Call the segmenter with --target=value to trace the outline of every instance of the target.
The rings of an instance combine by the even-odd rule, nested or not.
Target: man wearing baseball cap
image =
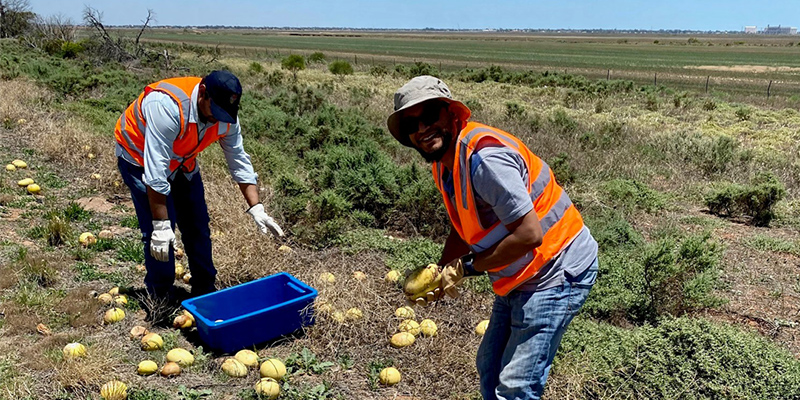
[[[488,274],[496,295],[489,324],[478,351],[477,360],[481,391],[484,399],[540,399],[554,357],[567,326],[583,305],[596,279],[598,269],[597,252],[598,246],[569,197],[557,182],[550,168],[519,139],[502,130],[468,120],[472,112],[462,103],[455,100],[444,82],[432,76],[419,76],[409,81],[394,94],[394,110],[387,122],[390,133],[401,143],[418,151],[432,166],[434,182],[441,193],[452,225],[438,264],[441,283],[438,287],[418,293],[407,293],[408,299],[422,306],[446,296],[454,298],[458,296],[457,286],[468,276]]]
[[[184,77],[167,79],[148,85],[117,121],[115,131],[118,166],[123,180],[130,189],[144,244],[146,275],[144,280],[148,294],[157,298],[174,299],[174,266],[175,223],[181,230],[182,238],[191,271],[191,295],[196,296],[214,291],[216,270],[212,262],[209,217],[204,195],[204,189],[196,158],[199,153],[214,142],[219,142],[233,178],[238,184],[248,206],[247,213],[251,215],[259,229],[264,233],[268,231],[277,236],[283,236],[281,228],[266,212],[260,202],[256,185],[257,177],[248,154],[244,151],[238,116],[242,87],[237,77],[229,71],[214,71],[204,77]]]

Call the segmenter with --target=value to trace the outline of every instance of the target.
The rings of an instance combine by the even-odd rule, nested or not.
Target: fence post
[[[607,74],[607,81],[610,80],[610,69],[608,69]]]
[[[709,85],[710,76],[707,76],[707,78],[705,86],[705,93],[708,93],[708,89]]]
[[[357,55],[354,55],[354,64],[357,65],[358,65],[358,60]]]
[[[654,86],[657,86],[657,73],[654,73]]]
[[[767,91],[767,99],[769,99],[770,98],[770,94],[771,86],[773,82],[774,81],[770,80]]]

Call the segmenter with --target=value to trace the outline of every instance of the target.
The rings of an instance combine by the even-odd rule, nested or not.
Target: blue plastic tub
[[[307,306],[313,302],[317,295],[317,291],[289,274],[283,272],[183,301],[183,307],[194,315],[200,339],[211,349],[227,353],[232,353],[279,337],[293,332],[302,327],[313,323],[313,308]]]

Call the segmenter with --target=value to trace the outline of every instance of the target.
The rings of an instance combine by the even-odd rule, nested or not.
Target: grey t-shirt
[[[499,220],[502,224],[507,225],[517,220],[533,210],[533,206],[526,187],[528,172],[527,167],[520,154],[509,148],[490,143],[473,152],[470,161],[470,169],[477,210],[483,226],[490,226]],[[579,275],[589,267],[597,256],[598,245],[586,226],[561,254],[546,264],[536,275],[515,290],[534,291],[547,289],[563,284],[565,275],[573,277]],[[444,179],[444,186],[450,197],[451,202],[455,203],[452,175],[448,172]],[[512,264],[530,262],[530,258],[523,258]]]

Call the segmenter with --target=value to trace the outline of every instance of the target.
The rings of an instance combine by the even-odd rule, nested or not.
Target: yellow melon
[[[102,303],[107,305],[112,303],[114,299],[112,295],[108,293],[103,293],[97,296],[97,300],[101,302]]]
[[[259,370],[262,377],[266,377],[274,379],[279,380],[283,379],[286,374],[286,368],[283,362],[278,359],[273,358],[267,360],[262,363]]]
[[[18,168],[22,169],[27,168],[27,163],[24,161],[18,159],[14,159],[11,164]]]
[[[438,331],[437,324],[436,326],[435,322],[429,319],[425,319],[420,322],[419,326],[422,334],[427,337],[432,337],[437,335]]]
[[[140,339],[149,332],[148,331],[145,327],[141,326],[134,326],[130,331],[130,338],[134,340],[136,340]]]
[[[150,360],[144,360],[138,364],[137,369],[137,374],[145,376],[151,375],[158,371],[158,366],[154,361]]]
[[[387,386],[391,386],[397,384],[401,379],[401,374],[397,369],[392,367],[382,369],[379,375],[380,383]]]
[[[34,180],[30,178],[26,178],[18,181],[18,186],[22,187],[26,187],[34,183]]]
[[[179,365],[175,362],[167,362],[162,368],[160,374],[165,377],[172,377],[177,376],[181,374],[181,369]]]
[[[397,283],[399,280],[401,276],[399,272],[395,270],[389,270],[391,271],[387,272],[384,279],[386,283]]]
[[[228,376],[233,377],[244,377],[247,375],[248,371],[246,366],[235,358],[229,358],[224,361],[222,365],[222,369]]]
[[[41,191],[41,187],[37,184],[34,183],[27,186],[26,189],[30,194],[39,194]]]
[[[400,348],[409,346],[413,344],[415,340],[415,338],[413,334],[406,332],[399,332],[392,336],[390,340],[390,343],[393,347]]]
[[[151,332],[144,335],[141,340],[141,348],[146,351],[150,351],[162,349],[163,345],[163,340],[160,335],[155,333]]]
[[[167,361],[173,362],[177,363],[180,367],[184,368],[190,366],[194,363],[194,356],[188,351],[182,348],[174,348],[167,353],[166,357]]]
[[[125,383],[118,381],[111,381],[106,383],[101,387],[100,391],[100,395],[102,399],[109,400],[125,400],[127,397],[127,386]]]
[[[277,381],[271,378],[262,378],[255,384],[255,390],[257,394],[264,398],[271,400],[277,399],[279,397],[281,390],[280,386]]]
[[[125,318],[125,311],[120,308],[114,308],[106,311],[104,315],[104,322],[107,324],[111,324],[120,321]]]
[[[345,314],[345,318],[348,320],[353,321],[359,320],[363,318],[363,314],[361,310],[358,308],[354,307],[349,309],[348,309]]]
[[[421,331],[420,326],[415,320],[407,319],[402,321],[399,325],[399,330],[402,332],[407,332],[415,336],[419,335]]]
[[[236,359],[246,366],[250,368],[255,368],[259,366],[258,355],[254,351],[245,349],[246,350],[241,350],[235,354],[234,358]]]
[[[480,322],[479,322],[475,329],[475,333],[480,336],[483,336],[488,328],[489,320],[484,320]]]
[[[74,342],[75,343],[70,343],[63,347],[63,354],[65,359],[72,359],[86,356],[86,349],[84,345],[80,343]]]
[[[413,309],[408,306],[404,306],[397,309],[396,308],[395,315],[396,317],[404,319],[415,319],[415,313]]]

